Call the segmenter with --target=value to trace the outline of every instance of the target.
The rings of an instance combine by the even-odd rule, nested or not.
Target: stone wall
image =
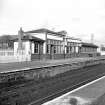
[[[79,62],[71,63],[70,65],[70,63],[55,65],[46,66],[42,67],[34,68],[28,68],[24,70],[23,68],[23,70],[19,70],[14,72],[10,72],[2,73],[0,75],[0,83],[5,82],[19,80],[17,79],[21,80],[19,79],[29,80],[33,80],[33,79],[37,80],[41,78],[45,78],[54,76],[58,74],[63,73],[67,71],[74,70],[87,66],[95,65],[101,63],[105,63],[105,59],[95,59],[91,60],[88,60],[84,62]]]

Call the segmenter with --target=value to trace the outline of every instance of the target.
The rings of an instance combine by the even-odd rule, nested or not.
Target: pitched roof
[[[83,41],[82,46],[85,47],[89,47],[98,48],[98,46],[94,44],[90,43],[84,43]]]
[[[82,41],[80,38],[76,38],[68,36],[64,37],[67,39],[77,40]]]
[[[0,37],[0,42],[4,42],[13,41],[15,39],[16,35],[3,35],[1,36]]]
[[[44,42],[44,40],[34,36],[30,35],[31,34],[27,34],[23,36],[22,40],[31,40],[40,42]]]
[[[33,30],[25,32],[26,33],[48,33],[55,34],[56,37],[57,35],[61,37],[66,36],[64,34],[57,32],[52,31],[45,28],[40,28],[42,29]]]
[[[0,36],[0,42],[5,42],[18,40],[18,37],[20,36],[16,35],[2,35],[4,36]],[[32,40],[42,42],[43,42],[45,41],[41,39],[36,37],[29,34],[25,34],[22,38],[22,40]]]

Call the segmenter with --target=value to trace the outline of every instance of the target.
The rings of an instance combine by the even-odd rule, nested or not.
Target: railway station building
[[[46,58],[47,59],[63,59],[72,57],[76,57],[79,56],[80,51],[79,50],[81,46],[81,42],[82,42],[79,38],[75,38],[68,36],[67,35],[65,31],[56,32],[46,29],[37,29],[39,30],[35,30],[24,32],[27,33],[36,37],[38,37],[44,40],[43,47],[43,54],[41,58],[42,59]],[[36,55],[34,54],[32,59],[35,58]]]
[[[18,35],[5,35],[0,37],[0,63],[16,62],[29,61],[35,60],[50,59],[62,59],[74,57],[85,56],[97,56],[97,46],[93,44],[86,43],[82,43],[81,39],[71,37],[66,35],[65,32],[55,32],[44,28],[30,31],[24,32],[21,27],[19,31],[18,30]]]
[[[29,34],[36,37],[41,39],[44,40],[43,46],[43,50],[42,53],[41,51],[42,55],[39,55],[41,59],[58,59],[63,58],[64,46],[64,45],[63,41],[64,43],[63,38],[66,36],[58,32],[56,32],[46,29],[43,28],[43,29],[34,30],[25,32],[27,34]],[[36,59],[36,54],[32,54],[32,59]]]

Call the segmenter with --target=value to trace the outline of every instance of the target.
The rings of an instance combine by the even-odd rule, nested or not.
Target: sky
[[[94,43],[103,44],[105,44],[105,0],[0,0],[0,35],[7,34],[17,34],[20,27],[22,27],[24,31],[27,31],[42,28],[47,28],[56,31],[66,30],[69,36],[73,37],[80,38],[84,41],[85,41],[89,42],[91,39],[91,34],[94,34]]]

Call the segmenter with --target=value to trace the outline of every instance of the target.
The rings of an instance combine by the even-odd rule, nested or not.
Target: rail
[[[39,103],[44,104],[42,103],[46,102],[46,99],[47,101],[55,98],[61,95],[66,94],[67,91],[68,93],[68,90],[72,90],[80,86],[82,86],[86,84],[87,83],[91,82],[91,80],[93,80],[97,78],[98,79],[102,77],[103,75],[105,78],[105,73],[102,74],[97,76],[90,79],[88,79],[77,84],[66,88],[66,89],[61,90],[48,96],[37,100],[32,102],[29,104],[27,105],[37,105],[37,103]]]

